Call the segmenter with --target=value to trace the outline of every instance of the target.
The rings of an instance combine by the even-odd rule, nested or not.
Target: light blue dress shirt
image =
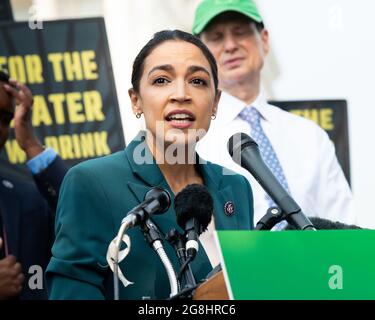
[[[47,148],[41,153],[30,160],[26,163],[31,172],[35,175],[41,172],[49,166],[55,159],[57,155],[57,153],[51,148]]]

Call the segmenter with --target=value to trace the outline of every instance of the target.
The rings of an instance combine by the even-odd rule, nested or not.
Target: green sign
[[[295,299],[299,300],[314,299],[324,300],[329,299],[339,300],[344,299],[375,299],[375,231],[369,230],[337,230],[333,231],[321,230],[316,232],[310,231],[286,231],[280,232],[246,231],[219,231],[218,236],[224,258],[225,268],[231,287],[234,299],[264,300]]]

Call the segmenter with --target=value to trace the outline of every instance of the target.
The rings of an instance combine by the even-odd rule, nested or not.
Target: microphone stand
[[[293,225],[298,229],[303,230],[309,230],[316,231],[316,230],[310,220],[304,215],[300,209],[296,212],[291,212],[293,213],[286,214],[278,207],[270,207],[265,215],[258,222],[254,230],[271,230],[275,225],[284,220]]]
[[[141,224],[140,228],[144,235],[146,240],[158,255],[167,273],[170,285],[171,290],[170,297],[176,296],[180,290],[180,284],[177,279],[175,271],[172,264],[169,259],[163,247],[162,243],[162,239],[159,231],[155,224],[148,218],[144,223]]]
[[[185,288],[181,290],[177,295],[171,296],[170,300],[181,299],[191,299],[193,295],[194,290],[198,287],[190,265],[190,261],[187,261],[185,245],[186,245],[186,240],[176,229],[172,229],[166,236],[166,240],[171,243],[174,248],[179,261],[180,267],[184,267],[183,271],[181,275],[185,281]]]
[[[282,221],[283,217],[282,211],[277,207],[272,207],[268,208],[267,212],[258,222],[255,228],[255,230],[270,230],[278,223]]]

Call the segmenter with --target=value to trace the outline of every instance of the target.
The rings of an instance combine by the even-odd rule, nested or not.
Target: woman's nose
[[[174,91],[171,96],[171,100],[176,101],[182,103],[187,102],[191,100],[191,98],[188,91],[186,83],[181,81],[177,81],[175,86],[174,89]]]

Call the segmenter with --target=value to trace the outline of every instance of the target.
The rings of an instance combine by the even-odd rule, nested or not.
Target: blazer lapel
[[[146,193],[152,188],[158,186],[168,191],[171,197],[171,206],[168,211],[160,215],[154,215],[151,219],[158,227],[160,231],[166,234],[173,228],[182,231],[177,225],[173,208],[174,199],[174,195],[161,172],[152,155],[145,141],[145,132],[141,131],[134,140],[130,143],[126,149],[126,155],[133,172],[135,176],[142,181],[136,182],[128,182],[127,185],[139,203],[143,201]]]
[[[163,182],[164,178],[158,166],[157,165],[153,156],[149,149],[145,140],[145,132],[141,131],[132,141],[127,147],[125,151],[126,156],[133,173],[136,177],[140,179],[147,185],[151,186],[155,186],[159,185]]]
[[[199,158],[199,162],[200,164],[204,163],[204,165],[200,165],[199,167],[205,182],[205,184],[210,193],[213,197],[214,203],[214,208],[215,228],[219,230],[228,229],[238,229],[240,225],[240,220],[239,222],[238,216],[235,211],[236,207],[236,203],[234,203],[234,198],[231,187],[222,183],[222,172],[215,172],[223,169],[220,167],[215,168],[213,164]],[[234,209],[232,213],[231,209]]]

